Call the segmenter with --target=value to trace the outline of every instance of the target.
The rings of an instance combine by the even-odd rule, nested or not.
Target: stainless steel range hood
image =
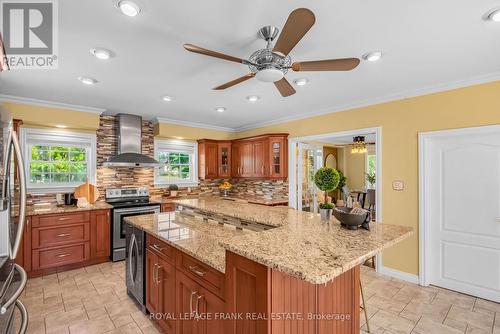
[[[106,167],[155,167],[164,165],[156,160],[146,155],[142,154],[142,118],[139,116],[127,114],[119,114],[116,116],[118,125],[118,154],[110,158],[102,164]]]

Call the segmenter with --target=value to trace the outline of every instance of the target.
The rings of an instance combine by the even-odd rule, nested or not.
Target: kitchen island
[[[321,222],[319,216],[283,207],[269,207],[208,198],[177,200],[175,218],[170,213],[126,218],[127,222],[147,232],[146,306],[150,312],[177,315],[171,319],[159,319],[159,323],[166,332],[189,333],[293,333],[359,333],[359,290],[360,274],[359,265],[385,248],[389,247],[411,235],[412,229],[406,226],[371,224],[371,231],[361,229],[354,231],[343,229],[336,220],[329,224]],[[190,314],[195,316],[181,319],[180,314]]]

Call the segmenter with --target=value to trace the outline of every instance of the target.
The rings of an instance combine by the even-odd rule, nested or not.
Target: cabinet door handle
[[[159,269],[160,270],[162,267],[161,266],[157,264],[156,267],[156,285],[159,285],[161,283],[159,275],[160,275]]]
[[[156,269],[157,265],[156,262],[153,266],[153,274],[152,272],[153,276],[152,279],[154,284],[156,285]]]
[[[163,248],[156,244],[153,244],[152,247],[156,250],[160,252],[162,252],[164,248]]]
[[[59,258],[63,258],[68,256],[72,254],[69,253],[63,253],[65,254],[60,254],[55,257]]]
[[[206,273],[206,272],[199,270],[200,269],[196,266],[189,266],[190,271],[197,275],[201,277],[204,277]]]
[[[195,312],[196,316],[196,321],[199,321],[200,320],[199,313],[199,304],[200,300],[204,298],[204,295],[200,295],[197,297],[196,304],[196,308]]]
[[[197,291],[193,291],[192,293],[191,291],[190,302],[190,318],[193,314],[193,298],[197,293]]]
[[[60,233],[62,234],[58,234],[57,237],[64,237],[72,235],[69,233]]]
[[[262,165],[261,169],[261,173],[264,174],[264,165]]]
[[[57,221],[64,221],[69,220],[72,218],[70,217],[61,217],[57,219],[59,220]]]

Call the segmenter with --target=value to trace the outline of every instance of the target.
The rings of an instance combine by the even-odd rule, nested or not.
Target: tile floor
[[[103,333],[159,333],[158,328],[137,307],[127,296],[124,281],[124,262],[118,263],[106,263],[29,280],[22,300],[28,308],[30,318],[29,333],[45,334],[56,333],[69,333],[73,334],[88,333],[94,334]],[[362,267],[362,277],[370,320],[371,332],[377,334],[410,333],[414,334],[495,333],[500,334],[500,304],[495,303],[434,287],[422,287],[378,274],[366,267]],[[363,314],[361,314],[362,334],[366,332],[366,327]]]

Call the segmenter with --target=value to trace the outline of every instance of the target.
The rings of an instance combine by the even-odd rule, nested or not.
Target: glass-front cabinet
[[[283,136],[272,136],[269,138],[270,166],[270,177],[275,178],[286,178],[287,172],[286,168],[288,162],[286,161],[287,153],[287,138]]]
[[[220,178],[230,178],[231,176],[231,142],[219,142],[218,145],[218,164],[219,168],[218,173]]]

